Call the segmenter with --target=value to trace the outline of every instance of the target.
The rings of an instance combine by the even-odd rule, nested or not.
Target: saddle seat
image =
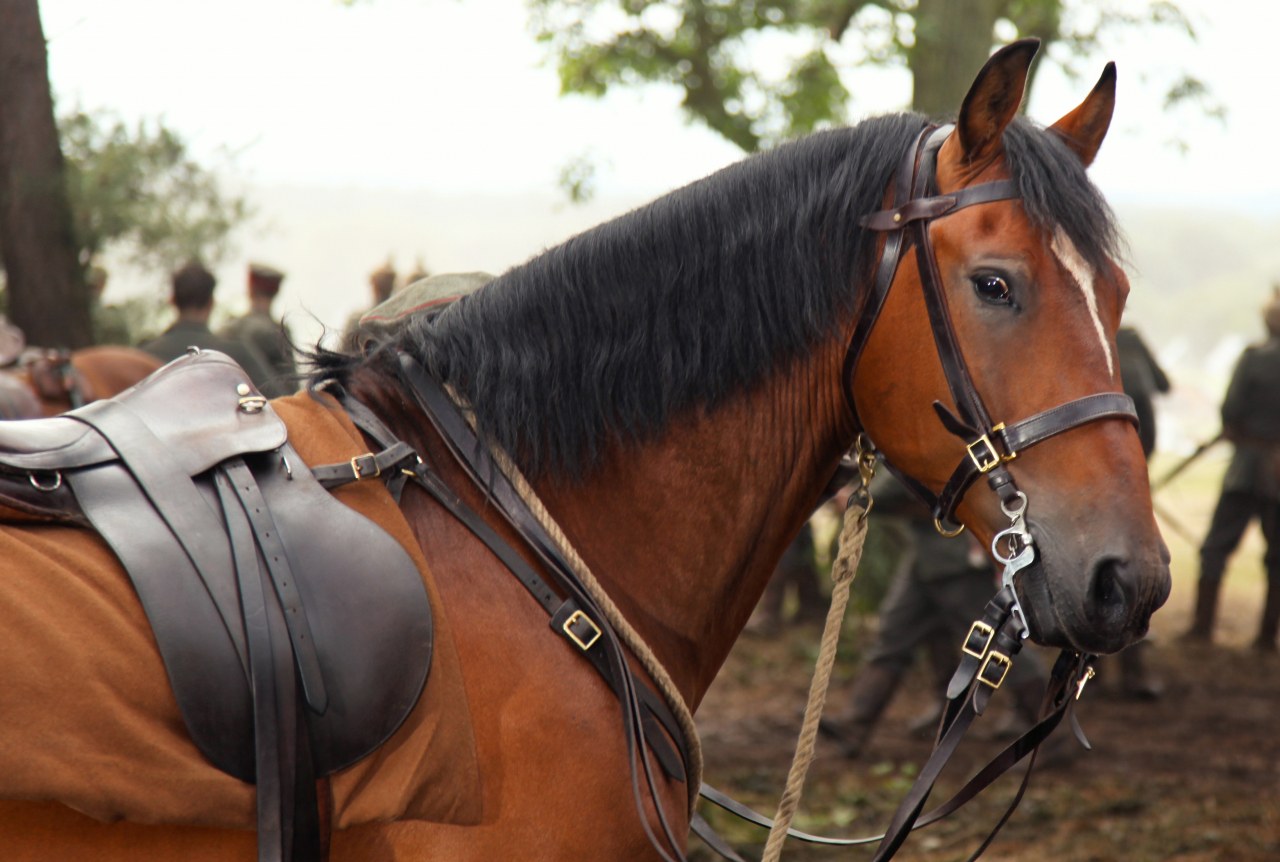
[[[242,781],[258,780],[262,760],[254,741],[268,734],[262,723],[252,629],[265,615],[267,639],[291,661],[277,676],[281,692],[298,682],[296,723],[305,728],[305,750],[317,776],[333,775],[334,826],[403,816],[467,823],[478,817],[478,775],[458,661],[446,628],[443,655],[433,656],[434,589],[411,531],[385,487],[366,481],[328,493],[312,476],[306,463],[353,459],[363,453],[360,435],[328,396],[301,393],[269,406],[230,358],[208,351],[180,358],[121,396],[48,419],[0,424],[0,519],[23,525],[0,530],[4,545],[29,539],[13,559],[97,545],[97,536],[65,525],[91,526],[114,551],[144,609],[190,741],[216,768]],[[43,759],[21,749],[20,736],[0,750],[0,795],[62,799],[91,815],[153,821],[173,819],[174,800],[146,801],[150,786],[130,800],[93,799],[94,788],[71,790],[57,777],[58,753]],[[0,680],[20,711],[44,709],[41,686],[48,683],[5,661]],[[194,822],[247,827],[242,793],[225,811],[205,810]],[[79,578],[111,577],[117,570],[110,561],[67,564]],[[78,720],[83,734],[135,720],[100,714]],[[433,660],[444,659],[439,691],[420,698]],[[242,613],[254,588],[268,597],[257,618]],[[143,685],[137,680],[82,680],[88,686]],[[217,786],[218,780],[186,778],[189,786]],[[394,735],[394,751],[368,756]],[[17,776],[14,764],[41,765]],[[428,747],[457,760],[426,757]],[[283,721],[292,714],[277,691]],[[75,634],[92,645],[92,631]],[[105,602],[113,614],[119,597]],[[60,716],[52,724],[77,722]]]

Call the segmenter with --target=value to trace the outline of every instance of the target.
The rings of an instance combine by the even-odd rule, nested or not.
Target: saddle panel
[[[403,722],[425,686],[433,654],[433,614],[419,571],[397,542],[370,519],[337,501],[306,472],[294,467],[292,476],[266,455],[247,460],[271,512],[294,571],[323,672],[327,703],[323,713],[306,712],[317,773],[326,775],[350,765],[383,743]],[[288,446],[285,453],[295,465],[303,462]]]

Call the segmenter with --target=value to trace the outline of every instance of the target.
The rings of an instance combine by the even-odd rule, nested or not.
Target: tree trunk
[[[5,268],[10,318],[25,331],[28,343],[49,347],[83,347],[92,343],[88,290],[82,278],[73,235],[61,153],[48,78],[46,47],[36,0],[3,0],[0,4],[0,256]]]
[[[994,25],[1005,12],[1007,0],[918,0],[914,26],[915,41],[908,53],[908,62],[913,78],[913,109],[935,120],[948,120],[954,118],[977,72],[987,60],[993,47]]]

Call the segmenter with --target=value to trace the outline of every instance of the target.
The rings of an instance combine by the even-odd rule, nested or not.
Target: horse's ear
[[[963,102],[957,122],[957,130],[965,161],[971,163],[984,160],[996,154],[1000,150],[1002,133],[1017,113],[1023,98],[1030,64],[1040,45],[1040,39],[1030,38],[1016,41],[1002,48],[992,55],[977,76]]]
[[[1114,110],[1116,90],[1116,68],[1114,62],[1108,62],[1099,80],[1084,101],[1050,128],[1059,134],[1086,167],[1092,163],[1108,130]]]

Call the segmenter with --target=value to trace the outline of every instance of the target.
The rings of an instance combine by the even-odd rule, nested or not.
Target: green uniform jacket
[[[1271,494],[1280,493],[1280,478],[1276,471],[1280,464],[1280,337],[1273,336],[1264,343],[1246,348],[1233,373],[1222,407],[1223,428],[1236,445],[1235,453],[1224,478],[1224,490]]]
[[[142,349],[167,362],[186,354],[188,347],[194,346],[223,352],[238,363],[263,393],[267,394],[264,384],[274,376],[266,361],[257,350],[245,344],[218,336],[211,332],[206,324],[181,321],[177,321],[159,336],[141,345]]]
[[[267,396],[274,397],[291,394],[297,389],[297,368],[289,329],[282,323],[275,321],[265,312],[251,311],[245,315],[229,322],[219,333],[223,337],[240,342],[257,351],[265,360],[271,371],[271,378],[265,386],[260,387]]]

